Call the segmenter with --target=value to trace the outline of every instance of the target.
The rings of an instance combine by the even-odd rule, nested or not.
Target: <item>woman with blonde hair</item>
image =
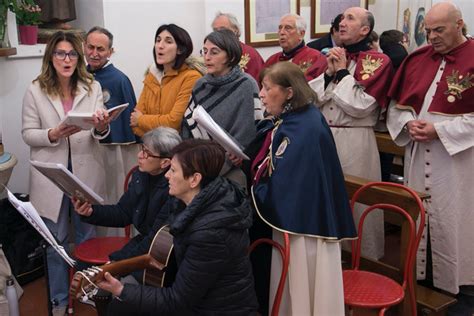
[[[30,146],[30,160],[59,163],[65,166],[87,185],[100,195],[103,195],[104,189],[103,181],[104,177],[102,160],[99,156],[98,140],[106,137],[109,132],[109,117],[104,108],[100,86],[86,70],[81,39],[72,33],[61,32],[54,33],[48,42],[43,59],[41,73],[28,88],[23,100],[22,125],[22,137],[26,144]],[[94,236],[95,232],[93,225],[81,223],[78,216],[72,210],[70,199],[66,196],[48,179],[32,168],[30,175],[30,200],[44,220],[47,226],[63,247],[67,249],[68,239],[68,224],[70,216],[75,226],[75,243],[77,244]],[[49,247],[47,255],[51,296],[54,306],[52,315],[64,315],[68,299],[68,265]],[[94,112],[94,127],[90,130],[83,130],[79,127],[62,124],[61,121],[69,111],[80,112]]]

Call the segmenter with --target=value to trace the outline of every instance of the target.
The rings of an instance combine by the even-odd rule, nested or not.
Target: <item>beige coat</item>
[[[54,143],[49,142],[48,130],[56,127],[65,115],[62,104],[59,97],[54,98],[46,94],[41,90],[38,82],[34,82],[28,87],[23,101],[22,124],[22,137],[26,144],[30,146],[30,159],[39,161],[60,163],[67,167],[68,163],[68,142],[64,138]],[[104,196],[105,189],[104,182],[104,168],[97,139],[101,139],[91,131],[81,131],[69,137],[71,152],[71,158],[73,173],[100,196]],[[31,167],[30,174],[30,199],[40,215],[56,222],[58,218],[63,194],[52,182]],[[74,99],[72,111],[81,112],[91,112],[104,107],[100,83],[93,82],[91,91],[88,93],[84,84],[78,83],[78,92]]]

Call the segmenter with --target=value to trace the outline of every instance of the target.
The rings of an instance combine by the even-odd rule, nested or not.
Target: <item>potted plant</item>
[[[11,0],[0,0],[0,48],[5,48],[9,47],[9,45],[7,35],[7,16]]]
[[[38,28],[38,24],[40,24],[41,8],[32,0],[11,0],[9,6],[10,10],[15,13],[17,22],[19,26],[20,42],[25,45],[35,45],[37,42]]]

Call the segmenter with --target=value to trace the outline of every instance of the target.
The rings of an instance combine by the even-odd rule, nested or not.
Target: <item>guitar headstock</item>
[[[95,266],[89,268],[75,273],[70,286],[69,292],[72,297],[76,299],[80,299],[85,301],[92,298],[97,293],[98,289],[97,283],[103,280],[105,272],[108,272],[115,276],[121,276],[129,274],[133,271],[145,269],[156,269],[161,270],[165,269],[164,265],[158,262],[149,255],[148,254],[116,262],[106,264],[99,267]]]
[[[92,266],[82,271],[79,271],[75,273],[71,283],[69,292],[75,299],[79,299],[83,301],[86,301],[96,295],[98,290],[96,283],[97,282],[103,279],[103,276],[105,272],[101,267]]]

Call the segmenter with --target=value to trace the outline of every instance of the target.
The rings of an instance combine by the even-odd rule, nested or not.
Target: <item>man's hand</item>
[[[429,142],[435,139],[439,138],[433,123],[423,120],[411,120],[406,124],[411,140],[418,142]]]
[[[97,286],[102,289],[109,292],[113,295],[118,297],[119,296],[120,296],[122,292],[124,287],[122,283],[117,279],[112,276],[108,271],[104,275],[104,280],[101,281],[97,283]]]
[[[333,71],[333,75],[338,71],[342,69],[346,69],[347,67],[347,61],[345,49],[340,47],[335,47],[331,49],[330,49],[327,56],[328,64],[328,69],[330,61],[332,63]],[[330,75],[329,72],[328,75]]]
[[[136,127],[138,126],[138,122],[139,118],[144,114],[142,112],[136,109],[131,113],[130,120],[130,126],[132,127]]]

